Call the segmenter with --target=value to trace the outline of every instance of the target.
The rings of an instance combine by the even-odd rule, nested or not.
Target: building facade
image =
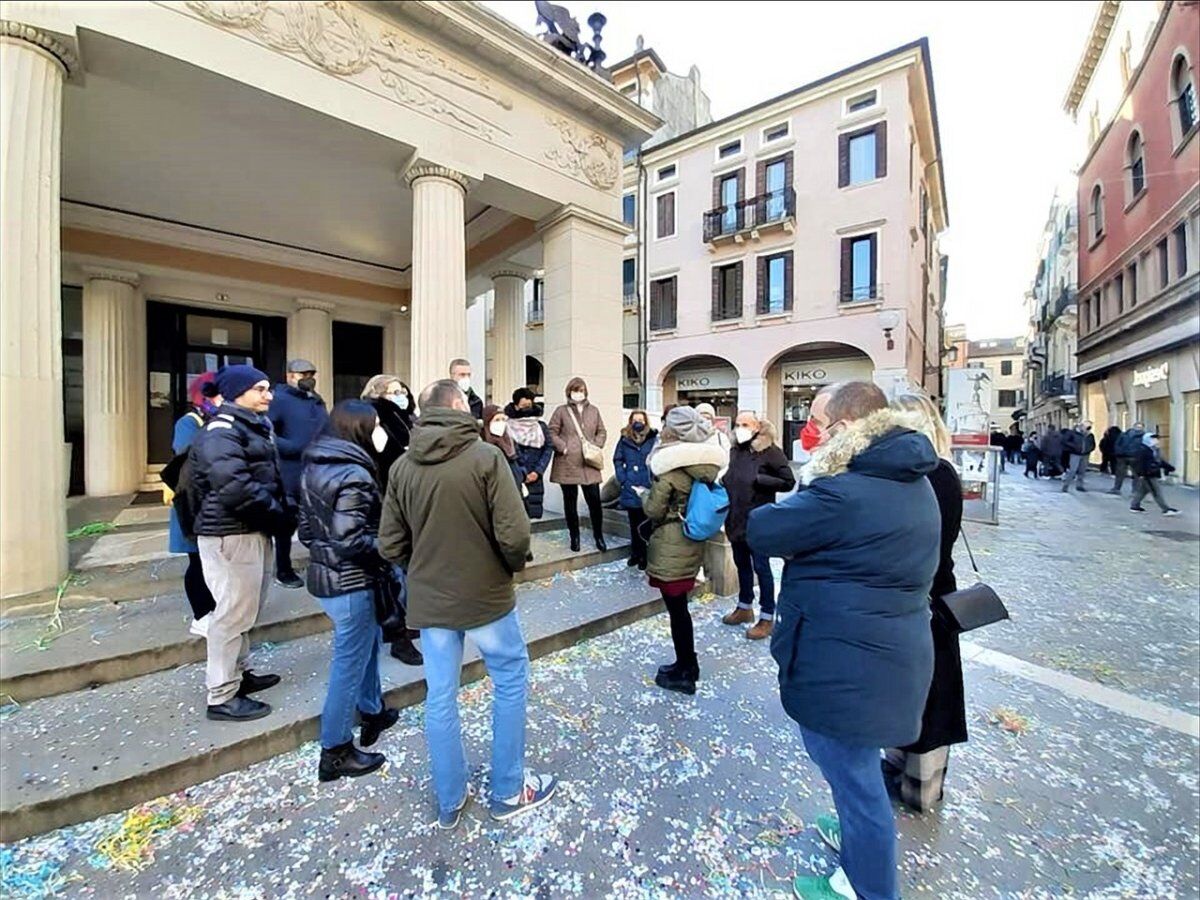
[[[987,384],[991,394],[991,425],[1005,433],[1025,412],[1025,337],[990,339],[969,342],[965,368],[986,370],[988,374]]]
[[[630,320],[642,358],[626,352],[630,370],[643,384],[647,407],[655,412],[667,403],[711,402],[721,415],[732,416],[740,409],[758,410],[777,424],[786,450],[807,419],[810,402],[821,385],[849,379],[873,379],[888,391],[911,383],[938,394],[945,265],[936,240],[948,221],[928,44],[922,39],[720,120],[647,144],[624,168],[624,210],[634,232],[626,241],[623,269]],[[614,87],[625,93],[638,76],[645,82],[662,63],[645,50],[635,65],[613,68]]]
[[[1026,430],[1043,429],[1048,426],[1061,428],[1078,420],[1078,396],[1076,386],[1078,221],[1074,180],[1069,186],[1054,197],[1039,244],[1037,268],[1033,284],[1026,296],[1029,324],[1025,355]]]
[[[304,356],[318,364],[318,389],[330,400],[356,395],[365,378],[384,370],[398,373],[417,390],[446,373],[449,359],[468,353],[467,299],[492,288],[496,297],[492,379],[501,395],[526,382],[523,301],[529,273],[543,271],[545,380],[555,384],[583,374],[595,401],[614,422],[621,412],[621,260],[627,227],[621,221],[622,153],[659,129],[661,120],[617,92],[607,80],[475,3],[422,0],[401,4],[192,2],[125,4],[5,2],[0,27],[2,230],[0,314],[0,596],[16,595],[56,585],[66,570],[65,499],[72,476],[90,496],[131,494],[170,454],[171,425],[185,410],[188,384],[197,374],[227,362],[251,362],[282,381],[284,360]]]
[[[1196,65],[1200,55],[1200,7],[1193,3],[1165,2],[1153,22],[1140,57],[1123,64],[1124,86],[1116,109],[1096,135],[1079,169],[1080,234],[1078,308],[1078,377],[1082,411],[1100,433],[1112,423],[1125,428],[1138,419],[1160,434],[1164,453],[1186,483],[1200,483],[1200,192]],[[1120,39],[1120,15],[1109,28],[1094,26],[1088,47]],[[1076,83],[1087,79],[1087,54]]]

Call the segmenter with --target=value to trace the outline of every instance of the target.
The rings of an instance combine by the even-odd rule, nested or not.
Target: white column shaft
[[[525,385],[525,339],[524,306],[525,279],[519,275],[503,274],[494,277],[494,319],[491,379],[493,402],[501,406],[510,401],[513,391]]]
[[[0,223],[0,429],[0,596],[12,596],[52,587],[62,578],[67,566],[61,337],[60,230],[61,124],[64,69],[52,55],[24,40],[0,38]]]
[[[761,418],[767,416],[767,384],[765,378],[755,377],[747,377],[738,379],[738,411],[745,410],[755,411]]]
[[[288,359],[306,359],[317,367],[317,391],[332,401],[334,379],[333,364],[331,306],[312,304],[302,300],[289,321],[288,348]]]
[[[138,354],[144,358],[146,351],[144,343],[139,347],[140,324],[137,307],[140,299],[134,283],[97,276],[88,278],[83,291],[83,346],[85,489],[88,496],[110,496],[135,492],[144,474],[144,437],[139,427],[146,403],[144,378],[139,382]]]
[[[398,312],[392,312],[384,326],[384,346],[383,363],[385,372],[396,375],[413,389],[410,378],[411,354],[410,319]]]
[[[412,294],[411,317],[411,388],[418,393],[435,380],[448,377],[448,364],[453,358],[467,356],[464,206],[465,192],[461,184],[451,178],[434,175],[423,175],[412,180],[413,201]]]

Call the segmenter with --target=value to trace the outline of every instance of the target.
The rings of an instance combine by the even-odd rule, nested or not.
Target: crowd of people
[[[830,785],[836,812],[817,821],[818,833],[840,854],[841,866],[831,878],[797,878],[798,897],[897,897],[892,798],[923,812],[941,799],[950,747],[967,739],[958,633],[941,599],[956,589],[951,551],[962,519],[962,489],[949,457],[949,436],[932,402],[920,395],[889,400],[873,383],[852,382],[820,391],[800,440],[807,458],[799,486],[771,423],[754,411],[740,412],[727,435],[710,407],[669,406],[656,429],[647,410],[632,411],[610,452],[606,426],[583,378],[572,378],[548,421],[535,393],[519,388],[505,406],[485,404],[471,389],[469,361],[453,360],[447,378],[426,386],[417,398],[397,376],[381,374],[368,381],[361,397],[325,409],[311,362],[293,360],[284,386],[249,365],[233,365],[194,379],[191,410],[176,425],[175,449],[187,458],[171,530],[171,548],[190,555],[185,583],[196,633],[207,637],[207,717],[238,722],[268,715],[272,708],[256,697],[281,679],[249,668],[249,635],[270,582],[293,587],[290,537],[295,531],[309,552],[305,584],[333,623],[332,658],[320,728],[319,779],[327,781],[375,772],[386,760],[371,748],[399,716],[384,704],[379,668],[382,638],[375,603],[382,589],[401,585],[406,598],[405,637],[391,645],[393,657],[425,667],[425,728],[439,825],[453,829],[473,796],[456,699],[466,638],[477,647],[494,685],[490,814],[501,821],[546,802],[556,793],[556,777],[524,769],[529,661],[512,580],[531,560],[531,522],[545,514],[545,479],[560,486],[571,549],[580,551],[579,493],[584,495],[596,550],[606,550],[601,487],[611,460],[616,502],[628,515],[631,566],[645,572],[667,610],[675,659],[660,666],[653,680],[663,690],[694,695],[702,671],[688,602],[705,560],[707,537],[697,531],[696,509],[719,515],[738,573],[737,606],[722,619],[752,640],[771,638],[784,710],[799,724],[806,749]],[[784,560],[778,597],[771,559]]]

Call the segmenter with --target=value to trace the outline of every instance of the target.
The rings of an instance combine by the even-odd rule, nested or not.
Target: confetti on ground
[[[1000,707],[991,711],[987,720],[992,724],[999,725],[1003,730],[1019,736],[1027,733],[1031,727],[1028,718],[1017,713],[1013,710],[1005,707]]]
[[[200,807],[184,803],[175,798],[161,798],[128,812],[119,829],[97,841],[95,856],[89,861],[97,868],[114,868],[126,871],[140,871],[154,861],[154,840],[165,832],[178,828],[187,828],[199,818],[202,812]]]

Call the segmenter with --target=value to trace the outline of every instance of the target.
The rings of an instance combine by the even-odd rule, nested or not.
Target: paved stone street
[[[728,602],[707,598],[694,606],[704,676],[695,699],[665,694],[650,683],[654,668],[670,654],[664,615],[546,657],[533,665],[529,742],[531,769],[558,773],[563,782],[558,800],[523,819],[498,827],[475,804],[457,833],[433,828],[419,706],[408,710],[380,743],[391,763],[381,776],[318,786],[315,744],[140,808],[0,848],[4,895],[211,897],[786,897],[795,872],[835,865],[810,826],[830,797],[779,705],[769,650],[719,623]],[[903,893],[910,897],[1195,897],[1198,893],[1197,659],[1198,629],[1197,493],[1173,492],[1185,515],[1175,520],[1127,512],[1128,503],[1098,493],[1062,496],[1057,483],[1031,484],[1011,473],[1003,478],[1002,526],[968,526],[983,574],[1008,602],[1014,620],[974,635],[965,647],[970,744],[954,749],[945,804],[924,817],[898,813]],[[464,724],[477,782],[485,790],[490,685],[485,681],[463,690]],[[617,588],[637,577],[615,562],[594,573]]]

